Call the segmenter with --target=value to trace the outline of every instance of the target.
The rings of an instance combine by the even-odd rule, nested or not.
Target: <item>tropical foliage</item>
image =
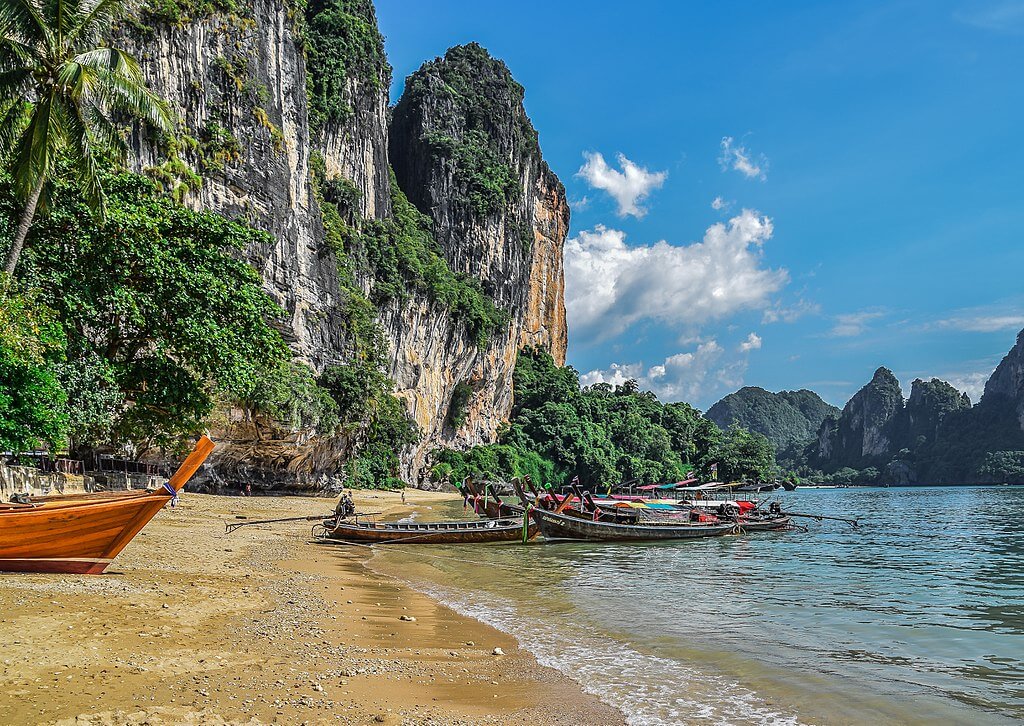
[[[559,486],[578,475],[582,485],[593,490],[632,480],[641,483],[675,481],[694,473],[707,477],[713,463],[719,463],[719,472],[731,479],[770,477],[775,471],[772,448],[763,436],[736,427],[725,434],[686,403],[662,404],[652,392],[641,391],[634,380],[615,387],[603,383],[581,389],[576,371],[569,367],[557,367],[549,354],[536,350],[521,352],[514,374],[515,398],[511,423],[499,434],[500,444],[473,448],[466,452],[436,451],[433,474],[436,479],[457,479],[479,473],[499,479],[528,474],[539,483]]]
[[[128,172],[98,172],[107,193],[108,216],[103,226],[76,194],[72,183],[59,174],[50,214],[32,226],[20,279],[47,301],[66,336],[65,362],[53,369],[72,397],[70,428],[73,446],[85,446],[111,439],[165,445],[200,426],[212,409],[215,388],[242,398],[251,396],[264,369],[273,368],[287,356],[287,349],[271,322],[282,312],[265,296],[255,271],[232,253],[246,246],[267,243],[265,234],[211,213],[194,211],[157,192],[153,182]],[[0,186],[0,201],[10,217],[15,202],[10,182]]]
[[[38,205],[47,206],[45,187],[59,162],[64,162],[82,197],[99,220],[105,219],[107,203],[96,151],[124,153],[126,145],[111,118],[114,113],[143,119],[155,128],[167,131],[171,125],[168,107],[146,87],[138,61],[118,48],[101,45],[113,22],[129,5],[121,0],[64,0],[55,3],[36,0],[0,0],[0,99],[3,103],[0,119],[0,152],[9,162],[15,193],[22,206],[19,223],[12,237],[3,269],[12,276]]]

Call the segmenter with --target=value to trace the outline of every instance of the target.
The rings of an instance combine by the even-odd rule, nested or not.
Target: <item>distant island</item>
[[[809,391],[771,393],[759,388],[746,387],[724,398],[710,408],[706,415],[719,426],[740,425],[769,438],[774,446],[780,467],[802,478],[837,484],[933,484],[1024,483],[1024,330],[988,380],[981,400],[973,407],[969,397],[943,380],[913,380],[910,396],[905,400],[899,382],[889,368],[878,368],[870,381],[854,395],[840,412]]]

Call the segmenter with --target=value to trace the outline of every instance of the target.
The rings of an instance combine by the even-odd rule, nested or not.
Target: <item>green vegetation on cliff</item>
[[[372,308],[393,300],[406,301],[414,291],[422,292],[430,299],[440,303],[464,324],[468,336],[481,348],[486,347],[489,337],[508,323],[508,313],[498,308],[482,290],[479,281],[471,276],[453,272],[440,253],[431,232],[431,220],[412,205],[398,187],[392,174],[390,180],[392,216],[384,220],[362,219],[357,213],[358,190],[344,178],[326,179],[322,157],[314,156],[315,189],[323,215],[328,244],[338,257],[342,284],[352,296],[361,295],[355,277],[364,275],[372,279],[369,304]]]
[[[642,483],[676,481],[695,471],[706,477],[712,463],[718,463],[720,475],[734,479],[772,476],[774,465],[771,446],[762,435],[734,427],[724,434],[687,403],[662,404],[652,392],[640,391],[634,380],[617,387],[602,383],[581,389],[577,372],[570,367],[557,367],[548,353],[529,349],[520,353],[514,375],[515,400],[510,424],[499,433],[499,443],[463,451],[441,450],[434,453],[433,478],[458,480],[470,474],[505,479],[529,474],[539,484],[563,485],[576,475],[584,487],[595,490],[632,479]]]
[[[487,217],[499,212],[520,199],[522,193],[520,180],[510,164],[509,160],[524,160],[538,150],[537,134],[524,111],[509,113],[510,109],[521,109],[524,96],[524,88],[514,80],[504,62],[493,58],[479,44],[472,43],[450,48],[444,57],[429,61],[407,78],[405,90],[393,113],[396,132],[417,134],[425,153],[450,169],[455,186],[454,195],[445,200],[465,210],[469,216]],[[418,207],[425,208],[424,190],[408,190]],[[424,123],[429,113],[429,128]]]
[[[350,87],[364,84],[375,92],[390,85],[391,69],[384,52],[384,40],[377,27],[374,7],[371,0],[306,0],[298,5],[304,8],[305,24],[301,31],[305,46],[307,65],[307,85],[310,104],[310,120],[314,128],[321,128],[329,123],[345,123],[352,115]]]

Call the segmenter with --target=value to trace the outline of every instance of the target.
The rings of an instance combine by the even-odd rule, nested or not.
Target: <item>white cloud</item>
[[[590,204],[590,199],[586,195],[579,199],[569,199],[569,207],[574,211],[582,211],[588,208]]]
[[[994,365],[993,368],[985,371],[954,374],[943,376],[935,376],[946,381],[959,390],[967,393],[973,403],[979,402],[984,392],[985,385],[994,371]]]
[[[777,302],[772,308],[765,310],[762,316],[762,323],[767,324],[779,322],[791,323],[806,315],[815,315],[819,313],[821,309],[819,304],[800,299],[797,303],[787,306]]]
[[[951,317],[937,322],[935,326],[945,329],[952,329],[969,332],[980,332],[985,333],[1005,331],[1018,331],[1024,328],[1024,315],[1016,314],[997,314],[983,315],[964,315]]]
[[[576,173],[592,187],[605,191],[615,199],[618,205],[618,214],[622,216],[631,215],[637,218],[643,217],[647,210],[640,206],[640,202],[647,198],[650,192],[661,187],[668,175],[667,171],[653,172],[637,165],[620,153],[617,158],[622,171],[611,168],[606,162],[602,154],[594,152],[585,152],[586,163]]]
[[[762,338],[752,331],[746,340],[740,343],[739,348],[740,352],[748,352],[752,350],[760,349],[762,346]]]
[[[856,313],[837,315],[835,319],[835,323],[829,334],[831,337],[855,337],[864,333],[869,327],[869,322],[883,316],[883,312],[871,311],[862,311]]]
[[[636,379],[642,389],[653,390],[663,401],[677,401],[681,400],[702,402],[718,392],[738,388],[742,384],[747,365],[746,355],[736,360],[723,360],[724,348],[714,339],[702,343],[693,351],[679,353],[668,357],[660,364],[647,368],[641,363],[621,364],[613,363],[608,369],[591,371],[580,376],[583,386],[601,382],[619,386],[630,379]]]
[[[711,203],[712,210],[721,211],[727,211],[733,206],[733,202],[725,200],[722,196],[716,196]]]
[[[767,178],[768,160],[763,154],[758,155],[755,161],[753,154],[744,145],[735,143],[733,137],[727,136],[721,140],[721,154],[718,160],[723,172],[730,169],[738,171],[750,179],[757,178],[763,181]]]
[[[663,240],[649,246],[628,247],[625,232],[599,225],[590,231],[582,231],[565,244],[566,304],[570,326],[583,335],[602,339],[616,335],[641,320],[657,320],[691,333],[700,326],[743,310],[764,308],[770,305],[770,298],[788,282],[788,271],[762,267],[762,245],[773,235],[772,221],[751,210],[744,210],[726,223],[717,223],[708,228],[701,242],[686,246],[673,246]]]

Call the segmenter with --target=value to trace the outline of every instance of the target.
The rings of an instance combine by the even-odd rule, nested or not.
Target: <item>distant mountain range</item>
[[[940,379],[914,380],[909,398],[905,400],[898,380],[888,368],[879,368],[869,382],[855,394],[840,412],[809,391],[771,393],[759,388],[745,388],[720,400],[705,415],[723,429],[734,423],[764,434],[775,445],[780,464],[805,476],[823,476],[837,482],[913,484],[998,483],[1024,483],[1024,331],[1020,331],[1015,344],[990,377],[981,400],[973,406],[968,396]]]

